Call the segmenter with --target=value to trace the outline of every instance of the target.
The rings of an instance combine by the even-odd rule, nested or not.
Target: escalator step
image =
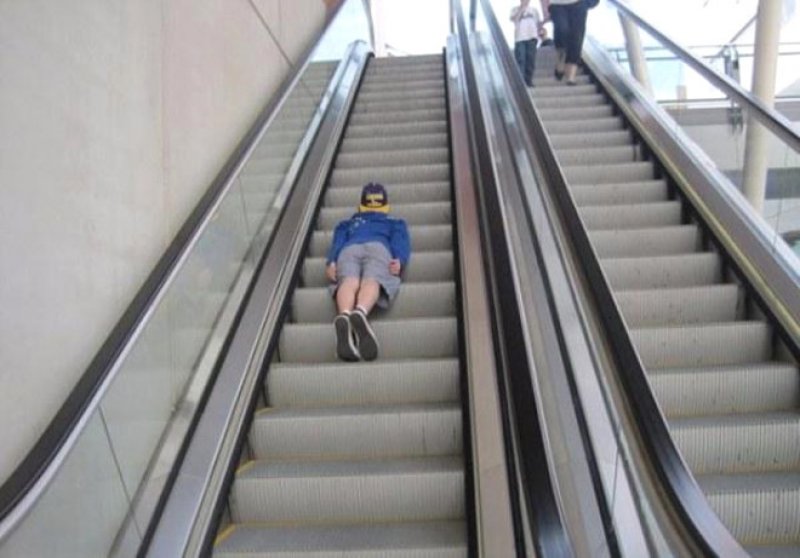
[[[626,182],[635,182],[648,181],[654,179],[654,170],[651,162],[630,162],[617,164],[601,165],[592,165],[570,166],[564,167],[564,173],[567,180],[570,184],[604,184]]]
[[[571,87],[565,87],[564,82],[555,80],[552,75],[547,74],[547,75],[541,77],[535,76],[533,82],[535,87],[534,92],[537,89],[543,89],[552,88],[562,90],[567,90]],[[591,80],[589,76],[584,74],[584,75],[576,75],[576,82],[578,86],[591,84]]]
[[[547,109],[569,107],[585,107],[606,106],[606,100],[605,96],[592,90],[591,94],[582,94],[566,96],[534,96],[534,102],[537,108],[542,109]]]
[[[378,319],[403,319],[417,317],[437,317],[452,316],[456,314],[456,297],[455,284],[451,282],[441,282],[437,283],[413,283],[402,286],[396,298],[388,310],[375,309],[373,318]],[[331,323],[336,314],[335,304],[327,288],[300,288],[295,291],[292,301],[291,315],[295,322],[308,323]]]
[[[675,226],[637,229],[633,235],[630,230],[595,230],[588,233],[599,258],[642,257],[647,257],[696,252],[699,246],[700,232],[696,225],[681,225]]]
[[[570,87],[551,87],[549,86],[537,87],[531,92],[531,96],[535,99],[545,99],[555,97],[576,97],[594,94],[598,93],[598,89],[594,84],[588,83],[583,84]],[[542,82],[547,81],[544,78]],[[539,83],[535,82],[536,86]]]
[[[541,118],[545,121],[551,121],[555,120],[562,121],[566,121],[575,120],[580,121],[611,117],[614,116],[614,111],[612,106],[608,105],[571,108],[556,108],[552,107],[542,108],[538,108]]]
[[[360,99],[356,102],[353,108],[353,114],[360,114],[382,112],[390,113],[395,112],[421,110],[445,110],[445,104],[444,99],[440,97],[421,98],[414,96],[403,99],[371,101]]]
[[[356,556],[360,558],[466,558],[468,554],[466,526],[463,521],[431,521],[427,522],[343,524],[304,526],[260,526],[238,525],[218,543],[214,553],[215,558],[239,558],[246,557],[273,558],[339,556]]]
[[[378,181],[390,188],[393,183],[427,182],[450,181],[450,171],[449,164],[431,164],[429,165],[416,165],[404,167],[372,167],[356,169],[335,169],[332,174],[330,182],[330,187],[345,187],[362,186],[369,181]]]
[[[613,146],[630,146],[632,142],[631,133],[626,130],[618,130],[620,131],[598,132],[592,134],[580,133],[551,134],[549,138],[551,143],[556,150],[593,148],[599,145],[608,147]]]
[[[375,138],[354,138],[344,140],[340,150],[340,155],[367,151],[371,152],[384,150],[389,151],[401,149],[448,148],[448,138],[446,133],[434,133],[432,134],[427,134],[392,136]]]
[[[437,109],[401,110],[391,112],[359,113],[353,113],[350,118],[350,123],[357,126],[362,125],[382,125],[406,123],[413,123],[419,121],[445,121],[447,117],[445,108]]]
[[[448,147],[438,148],[427,147],[420,148],[374,151],[365,151],[353,153],[342,153],[337,158],[337,169],[373,167],[391,167],[427,164],[447,164],[449,160],[449,151]]]
[[[360,89],[358,94],[369,94],[386,92],[390,91],[397,92],[403,92],[409,95],[413,95],[418,90],[422,90],[436,88],[441,88],[443,96],[444,94],[444,87],[442,77],[436,78],[414,76],[414,79],[407,79],[400,81],[376,81],[366,80]]]
[[[323,404],[338,405],[454,402],[459,400],[459,371],[457,359],[438,359],[390,361],[381,359],[370,363],[292,364],[279,363],[272,366],[266,380],[270,404],[274,406],[318,406]]]
[[[624,123],[622,119],[618,117],[607,117],[603,118],[596,118],[581,120],[565,120],[555,119],[544,122],[546,130],[551,134],[571,134],[597,132],[605,132],[618,131],[624,129]]]
[[[612,184],[580,185],[573,184],[570,189],[577,206],[606,205],[666,201],[668,196],[667,184],[665,180],[648,180],[650,181]]]
[[[713,253],[692,254],[643,258],[606,258],[601,260],[603,270],[613,289],[633,289],[637,290],[646,289],[673,288],[711,284],[719,282],[721,278],[721,262],[719,256]]]
[[[308,457],[354,459],[399,456],[411,457],[456,455],[462,451],[462,433],[460,405],[456,403],[435,403],[431,404],[406,404],[371,406],[310,408],[273,408],[265,409],[256,414],[249,440],[256,459],[268,458],[272,460]]]
[[[680,201],[666,201],[643,204],[633,204],[598,206],[583,206],[579,210],[584,225],[589,231],[627,229],[631,233],[630,229],[645,229],[653,227],[661,227],[676,226],[680,225],[682,207]]]
[[[771,353],[771,331],[769,326],[762,322],[734,322],[728,323],[692,325],[677,327],[662,327],[635,329],[629,332],[646,369],[659,368],[709,366],[752,363],[768,361]]]
[[[649,373],[650,382],[657,396],[662,409],[668,417],[742,413],[787,411],[795,409],[800,396],[800,379],[796,366],[786,363],[769,362],[755,364],[717,367],[659,370],[655,370]]]
[[[434,182],[392,183],[390,192],[388,192],[391,204],[399,204],[441,202],[451,200],[451,188],[448,181]],[[362,186],[346,187],[331,188],[326,192],[324,205],[330,207],[349,207],[354,210],[360,199]]]
[[[640,159],[638,146],[626,145],[624,146],[585,147],[577,148],[562,148],[558,150],[557,155],[559,162],[564,166],[587,165],[612,164],[633,162]]]
[[[439,358],[452,357],[458,354],[456,318],[416,318],[404,320],[373,321],[372,326],[379,340],[381,359],[402,359]],[[336,360],[334,330],[331,324],[286,324],[281,333],[279,343],[280,358],[284,362],[331,362]]]
[[[364,102],[375,103],[383,101],[394,101],[408,99],[410,95],[403,91],[388,90],[386,91],[375,91],[367,93],[363,93],[358,96],[357,102]],[[414,93],[413,97],[420,99],[424,99],[435,98],[444,104],[444,87],[441,84],[425,88],[417,89]]]
[[[632,328],[655,326],[682,325],[693,323],[707,323],[736,321],[739,296],[739,289],[737,285],[729,284],[723,284],[677,289],[661,289],[655,297],[653,291],[624,291],[616,293],[616,299],[628,326]]]
[[[454,264],[452,251],[443,251],[441,252],[433,252],[413,253],[411,258],[403,274],[405,284],[412,282],[429,282],[454,281]],[[303,279],[305,287],[318,287],[327,286],[327,280],[325,276],[325,258],[306,258],[303,269]]]
[[[303,521],[351,522],[356,521],[411,521],[460,519],[464,517],[464,475],[461,457],[427,457],[421,458],[367,460],[345,460],[254,462],[243,467],[237,474],[233,489],[232,511],[236,522]]]

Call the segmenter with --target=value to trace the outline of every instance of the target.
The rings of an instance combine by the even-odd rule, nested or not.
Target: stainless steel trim
[[[460,278],[465,349],[464,354],[468,385],[475,506],[476,540],[478,556],[489,558],[511,557],[516,555],[515,533],[511,508],[511,499],[498,385],[488,297],[488,287],[485,281],[478,210],[470,149],[462,58],[456,37],[452,36],[447,39],[446,64],[448,85],[450,133],[460,269]]]
[[[204,542],[214,525],[213,511],[223,488],[248,417],[252,396],[262,376],[261,369],[268,364],[269,348],[279,327],[286,297],[291,287],[325,180],[355,94],[355,87],[364,69],[369,53],[365,44],[361,42],[354,50],[310,154],[269,253],[258,275],[249,301],[219,371],[215,385],[201,416],[147,552],[147,556],[162,557],[195,556],[201,554]]]
[[[712,67],[678,44],[647,21],[623,0],[607,0],[611,4],[664,45],[685,63],[693,68],[716,87],[722,90],[748,109],[763,124],[790,146],[796,152],[800,153],[800,136],[790,120],[767,105],[729,77],[716,71]]]
[[[800,271],[795,264],[796,256],[789,247],[776,240],[777,233],[758,217],[747,202],[730,182],[674,122],[665,110],[652,100],[629,78],[618,67],[598,43],[589,39],[584,50],[584,60],[611,97],[650,147],[656,151],[683,192],[763,299],[769,304],[783,327],[796,343],[800,344]]]

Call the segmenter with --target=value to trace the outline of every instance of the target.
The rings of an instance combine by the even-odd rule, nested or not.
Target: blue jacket
[[[335,262],[343,249],[350,245],[371,242],[380,242],[386,246],[393,258],[399,259],[401,265],[404,269],[410,257],[411,246],[406,223],[403,219],[396,218],[381,212],[358,212],[349,219],[341,221],[335,229],[332,243],[327,255],[327,263]]]

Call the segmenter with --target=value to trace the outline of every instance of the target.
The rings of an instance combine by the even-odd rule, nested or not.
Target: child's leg
[[[532,39],[527,42],[526,56],[525,79],[526,85],[531,86],[533,85],[533,78],[535,70],[536,52],[536,39]]]
[[[357,295],[356,304],[359,307],[368,315],[378,300],[380,293],[380,284],[375,279],[369,278],[364,278],[361,282]]]
[[[357,293],[359,292],[360,280],[356,277],[344,277],[340,279],[340,283],[336,291],[336,300],[338,313],[348,312],[354,309],[356,302]]]

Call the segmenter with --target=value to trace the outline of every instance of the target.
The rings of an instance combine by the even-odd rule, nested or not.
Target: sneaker
[[[336,349],[337,355],[340,359],[351,362],[360,360],[360,355],[359,350],[354,342],[353,333],[348,313],[343,313],[336,316],[334,320],[334,324],[336,335]]]
[[[369,322],[365,313],[359,309],[355,309],[349,316],[350,323],[358,339],[358,349],[363,359],[369,361],[375,360],[378,355],[378,343],[376,335]]]

